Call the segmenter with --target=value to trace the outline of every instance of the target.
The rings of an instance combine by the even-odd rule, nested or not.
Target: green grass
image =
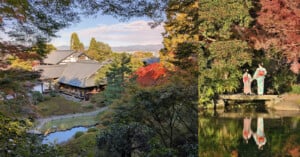
[[[300,85],[292,85],[292,89],[291,93],[296,94],[300,94]]]
[[[78,126],[89,126],[94,125],[98,123],[99,123],[99,117],[100,117],[108,111],[104,111],[97,114],[98,115],[86,116],[81,116],[69,118],[61,119],[50,121],[44,124],[40,131],[43,132],[47,131],[47,130],[51,131],[55,131],[53,127],[55,126],[56,128],[56,130],[65,130]]]
[[[80,103],[68,100],[67,101],[64,97],[58,96],[54,97],[51,97],[51,98],[37,104],[37,111],[41,116],[46,117],[54,115],[59,115],[70,114],[86,112],[91,111],[95,108],[94,107],[90,105],[89,106],[83,105]]]
[[[77,138],[70,141],[64,145],[62,147],[63,151],[65,156],[74,157],[80,156],[93,157],[96,155],[96,134],[97,136],[98,132],[89,132],[87,133],[86,133]]]
[[[47,123],[41,128],[41,132],[44,132],[49,129],[53,129],[54,126],[56,126],[56,129],[59,130],[64,130],[72,128],[76,126],[88,126],[95,125],[98,121],[96,119],[97,115],[93,115],[95,116],[83,116],[71,118],[62,119],[58,120],[54,120]]]
[[[76,139],[85,134],[83,133],[85,132],[79,131],[75,133],[74,138]]]

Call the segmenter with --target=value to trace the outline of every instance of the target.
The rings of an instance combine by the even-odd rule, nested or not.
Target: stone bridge
[[[227,105],[228,105],[228,101],[241,101],[246,102],[261,101],[265,102],[266,107],[271,107],[277,103],[281,101],[281,97],[278,95],[254,95],[236,94],[233,94],[229,95],[220,95],[217,103],[217,107],[223,107]]]

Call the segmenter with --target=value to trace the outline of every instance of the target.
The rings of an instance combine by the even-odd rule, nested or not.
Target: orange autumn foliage
[[[154,63],[149,65],[148,65],[144,67],[139,68],[135,73],[137,76],[137,81],[139,85],[143,86],[147,86],[156,85],[164,81],[167,75],[167,69],[160,63]]]

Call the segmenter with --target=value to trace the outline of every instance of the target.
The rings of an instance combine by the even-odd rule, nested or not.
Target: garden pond
[[[68,130],[59,131],[51,133],[43,137],[43,139],[42,144],[61,144],[65,142],[66,142],[74,137],[77,132],[86,132],[88,129],[88,127],[76,127],[72,128]]]
[[[269,111],[261,107],[251,107],[239,107],[235,108],[209,111],[204,111],[199,113],[199,127],[198,131],[199,149],[199,156],[204,157],[284,157],[300,157],[300,111]]]

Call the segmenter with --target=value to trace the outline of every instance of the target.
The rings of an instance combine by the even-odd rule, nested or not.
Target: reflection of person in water
[[[263,118],[259,117],[258,116],[257,123],[257,129],[256,133],[253,133],[253,137],[255,141],[258,146],[259,149],[263,149],[263,145],[265,145],[267,140],[266,139],[264,132],[264,127]]]
[[[243,133],[243,137],[245,140],[247,144],[248,142],[248,141],[251,137],[252,133],[251,126],[251,118],[244,118],[244,122]]]

